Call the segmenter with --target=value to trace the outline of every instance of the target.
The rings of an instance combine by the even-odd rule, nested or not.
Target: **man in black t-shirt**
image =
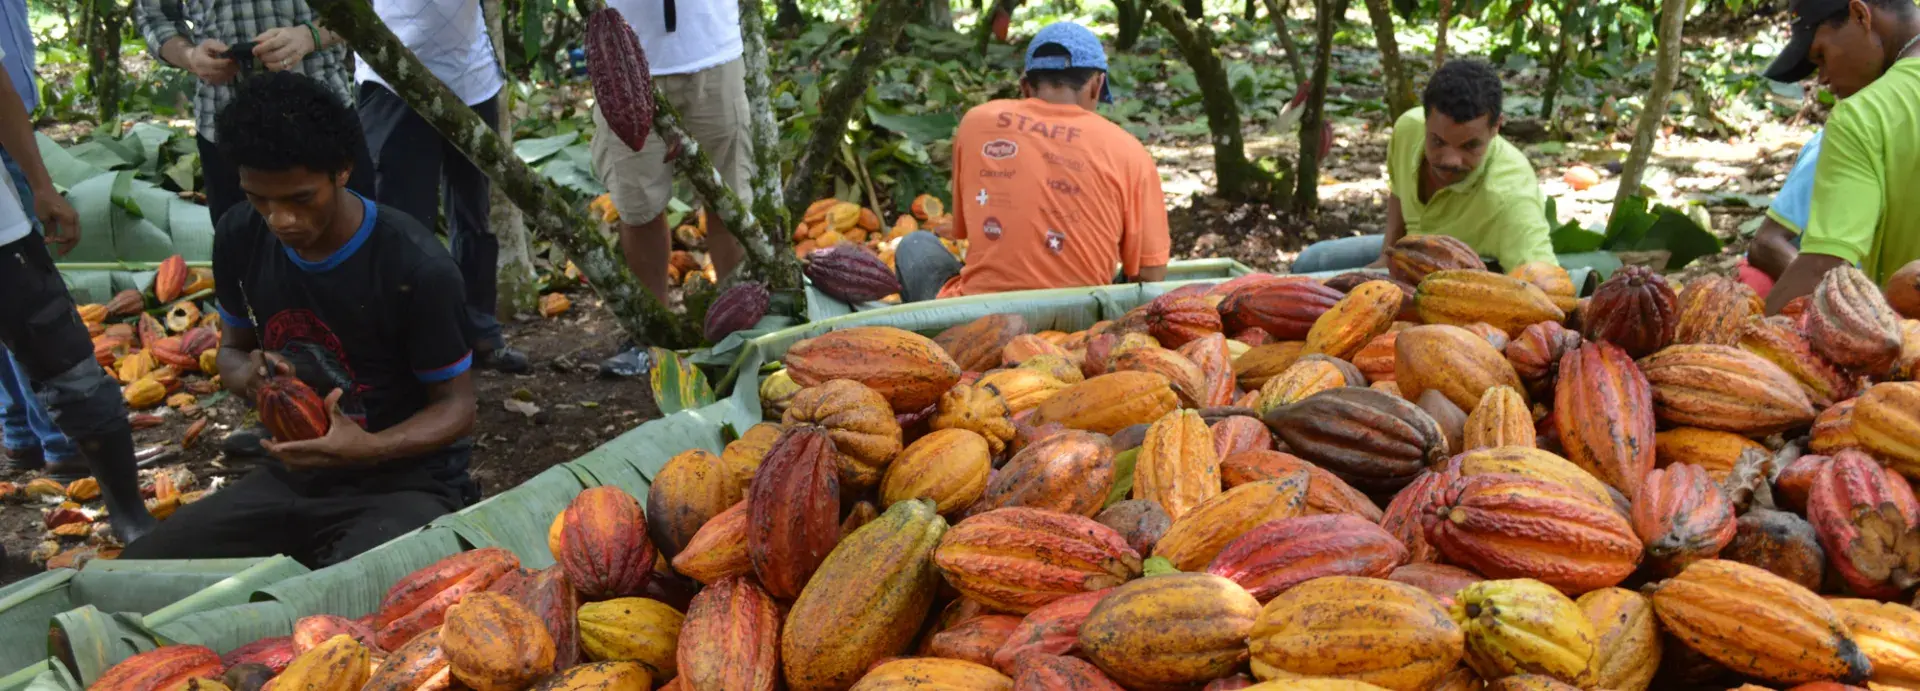
[[[151,534],[129,546],[122,558],[213,558],[287,554],[312,567],[335,563],[387,541],[478,498],[467,472],[468,442],[476,411],[469,345],[462,331],[464,291],[457,265],[432,234],[412,218],[344,189],[363,135],[354,112],[323,84],[293,73],[270,73],[248,81],[217,119],[223,153],[236,162],[249,204],[233,208],[217,224],[214,249],[215,292],[226,327],[218,358],[225,388],[250,401],[268,376],[297,376],[324,397],[331,416],[330,432],[316,440],[263,444],[279,462],[253,471],[236,483],[180,510]]]

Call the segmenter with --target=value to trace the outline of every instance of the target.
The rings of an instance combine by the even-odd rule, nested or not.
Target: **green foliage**
[[[1685,211],[1664,205],[1652,204],[1645,196],[1633,195],[1616,205],[1603,232],[1580,227],[1578,223],[1559,221],[1554,199],[1547,200],[1547,218],[1553,229],[1551,237],[1554,253],[1564,255],[1605,251],[1611,253],[1665,250],[1672,254],[1666,266],[1668,270],[1681,269],[1699,257],[1718,253],[1722,248],[1719,238]]]

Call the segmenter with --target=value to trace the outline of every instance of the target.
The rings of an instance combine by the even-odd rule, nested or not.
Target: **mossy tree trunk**
[[[1555,115],[1556,107],[1568,61],[1575,48],[1575,36],[1584,36],[1584,28],[1578,26],[1580,14],[1575,0],[1556,0],[1559,4],[1557,10],[1558,18],[1555,35],[1555,45],[1551,53],[1541,108],[1541,116],[1550,129],[1559,130]]]
[[[1657,60],[1653,81],[1638,120],[1629,155],[1622,169],[1616,200],[1616,205],[1639,192],[1656,137],[1666,114],[1668,102],[1679,72],[1682,55],[1682,40],[1687,0],[1663,0],[1658,35]]]
[[[776,23],[777,27],[786,30],[796,29],[805,26],[808,22],[808,17],[800,8],[797,0],[778,0]]]
[[[98,123],[109,124],[117,121],[119,113],[118,97],[122,78],[120,40],[130,16],[131,0],[87,0],[83,8],[83,41],[86,47],[88,70],[88,88],[95,102],[95,109]]]
[[[896,41],[906,25],[915,17],[924,15],[925,0],[878,0],[867,6],[866,25],[862,31],[860,49],[821,99],[820,114],[813,124],[811,137],[797,158],[783,192],[790,218],[800,218],[811,201],[819,198],[851,118],[856,117],[865,103],[873,69],[892,52]]]
[[[1290,0],[1263,0],[1267,6],[1270,20],[1275,29],[1278,40],[1285,53],[1285,57],[1297,83],[1305,83],[1309,78],[1309,74],[1300,55],[1300,51],[1287,22]]]
[[[754,213],[776,230],[791,228],[792,220],[787,214],[781,183],[783,172],[779,147],[779,132],[773,109],[763,0],[740,0],[739,7],[743,40],[743,57],[750,110],[752,140],[755,168],[751,183],[754,200]]]
[[[499,240],[496,312],[503,318],[536,310],[540,284],[532,262],[530,240],[526,226],[518,208],[506,196],[502,188],[496,185],[491,188],[489,227]],[[483,9],[493,46],[495,58],[507,80],[496,99],[499,114],[497,133],[504,145],[511,147],[513,127],[513,99],[512,76],[505,68],[505,34],[500,0],[484,0]]]
[[[1399,52],[1394,23],[1388,0],[1364,0],[1369,17],[1374,29],[1375,41],[1381,55],[1382,75],[1386,82],[1386,95],[1389,107],[1389,117],[1393,118],[1415,106],[1416,102],[1410,78]]]
[[[1316,51],[1310,88],[1300,126],[1300,151],[1292,206],[1296,212],[1305,215],[1317,214],[1318,204],[1319,154],[1325,132],[1325,101],[1331,70],[1333,37],[1338,23],[1348,7],[1349,0],[1315,0]]]
[[[1130,51],[1135,48],[1144,30],[1148,15],[1151,10],[1152,0],[1113,0],[1118,14],[1117,20],[1118,30],[1115,47],[1119,51]]]
[[[1439,0],[1439,14],[1436,32],[1435,47],[1433,55],[1434,69],[1437,69],[1445,63],[1447,55],[1447,34],[1453,11],[1453,0]]]
[[[1225,199],[1240,201],[1263,199],[1283,205],[1287,192],[1272,175],[1246,158],[1240,109],[1230,87],[1211,32],[1203,23],[1190,23],[1169,0],[1153,0],[1150,9],[1153,20],[1171,35],[1182,56],[1193,70],[1199,87],[1213,145],[1217,183],[1216,194]]]

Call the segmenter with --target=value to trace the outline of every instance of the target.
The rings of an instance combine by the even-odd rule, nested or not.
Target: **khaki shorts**
[[[745,91],[744,61],[737,59],[693,73],[653,77],[656,85],[677,110],[684,127],[720,172],[723,181],[744,201],[752,201],[751,177],[754,166],[750,128],[750,107]],[[669,148],[658,131],[651,133],[642,151],[634,151],[612,133],[597,104],[592,112],[596,130],[590,148],[595,176],[608,188],[613,205],[625,223],[639,225],[663,214],[671,198],[675,168],[664,160]]]

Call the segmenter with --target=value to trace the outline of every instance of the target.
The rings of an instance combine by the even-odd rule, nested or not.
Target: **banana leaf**
[[[656,406],[663,415],[669,415],[688,409],[708,405],[714,401],[714,392],[702,371],[680,355],[670,350],[655,347],[649,349],[653,363],[648,376]]]
[[[255,591],[265,586],[289,578],[310,574],[311,570],[289,557],[280,555],[253,561],[253,565],[161,608],[155,609],[142,618],[149,627],[161,627],[201,612],[247,604]]]
[[[468,544],[504,547],[519,556],[522,566],[535,569],[545,568],[555,563],[547,542],[548,530],[553,520],[586,485],[574,471],[561,467],[552,467],[524,483],[459,512],[436,519],[430,525],[452,529]]]
[[[107,613],[91,606],[83,606],[54,616],[48,645],[52,657],[66,665],[77,679],[89,683],[115,664],[133,655],[158,647],[139,621],[138,615]]]
[[[28,691],[79,691],[84,688],[69,674],[65,668],[51,659],[47,659],[21,670],[17,673],[0,679],[0,691],[13,691],[17,689],[24,689]]]
[[[73,601],[107,612],[127,612],[145,614],[159,610],[266,562],[277,562],[280,566],[274,573],[285,573],[288,558],[268,558],[185,560],[93,560],[72,578],[71,591]],[[295,562],[293,567],[306,571]]]
[[[188,614],[165,624],[151,625],[152,634],[167,644],[192,644],[205,646],[223,654],[241,646],[263,638],[290,635],[298,617],[282,603],[269,601],[245,603]]]
[[[140,172],[155,173],[161,149],[174,134],[168,128],[142,123],[120,140],[102,137],[64,149],[44,135],[37,135],[41,156],[57,188],[62,190],[80,218],[80,242],[60,260],[62,264],[90,265],[88,269],[62,269],[70,291],[79,303],[104,302],[115,292],[127,289],[146,290],[152,283],[151,265],[178,253],[191,263],[205,263],[211,260],[213,224],[206,207],[180,198],[176,193],[136,177]],[[101,263],[123,267],[106,270],[91,268]]]
[[[269,599],[286,606],[295,618],[316,614],[333,614],[348,617],[359,617],[373,612],[391,585],[415,570],[467,548],[454,530],[429,526],[403,536],[349,560],[304,575],[286,579],[258,589],[252,597],[255,602]]]
[[[30,665],[46,658],[46,637],[49,618],[74,606],[71,597],[71,581],[78,571],[71,569],[58,569],[33,576],[0,588],[0,669],[9,671]]]

